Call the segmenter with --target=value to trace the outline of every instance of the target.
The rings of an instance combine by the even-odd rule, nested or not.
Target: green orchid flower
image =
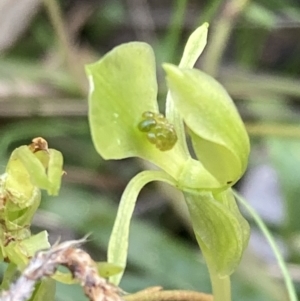
[[[189,211],[197,240],[207,262],[212,278],[216,301],[223,293],[218,292],[219,285],[214,285],[215,279],[227,278],[234,270],[239,262],[249,237],[249,227],[237,208],[230,187],[239,180],[246,168],[250,148],[249,141],[245,128],[232,100],[224,88],[214,79],[201,71],[192,68],[206,44],[208,24],[204,24],[191,35],[187,43],[179,66],[168,64],[163,65],[169,90],[166,103],[166,118],[159,112],[157,102],[157,85],[154,53],[150,45],[139,42],[132,42],[116,47],[97,62],[86,67],[86,71],[90,82],[89,109],[89,119],[92,137],[96,149],[104,159],[121,159],[131,157],[140,157],[156,165],[160,170],[143,171],[132,179],[123,194],[108,248],[108,261],[125,268],[126,263],[130,220],[139,191],[150,181],[164,181],[176,187],[183,192]],[[187,147],[185,126],[191,139],[197,160],[192,157]],[[110,278],[115,284],[119,284],[122,274]]]

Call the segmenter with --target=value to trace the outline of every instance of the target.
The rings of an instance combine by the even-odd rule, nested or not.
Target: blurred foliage
[[[252,140],[252,152],[250,169],[266,164],[276,171],[281,194],[285,218],[271,227],[283,245],[286,258],[296,272],[292,274],[299,290],[300,239],[299,204],[300,182],[299,174],[300,164],[300,114],[299,109],[300,83],[299,79],[300,61],[299,51],[300,45],[300,2],[295,0],[220,0],[208,1],[185,0],[151,1],[117,0],[89,1],[70,0],[66,1],[44,0],[45,4],[34,6],[31,13],[19,18],[12,1],[7,1],[5,15],[11,14],[9,30],[0,27],[1,35],[18,35],[8,48],[0,46],[0,166],[2,173],[11,150],[18,146],[29,143],[34,136],[41,136],[48,140],[50,146],[61,151],[65,157],[65,174],[62,192],[59,197],[49,199],[45,195],[40,211],[35,220],[34,229],[49,229],[53,242],[60,236],[64,239],[84,236],[88,231],[92,233],[89,243],[85,246],[96,260],[105,260],[106,249],[119,198],[128,180],[141,169],[140,161],[130,160],[104,162],[97,154],[92,145],[87,120],[87,88],[83,64],[93,62],[113,47],[127,41],[142,40],[151,44],[157,53],[158,63],[165,61],[177,64],[188,34],[205,20],[211,24],[207,52],[197,66],[216,76],[223,84],[236,102]],[[180,288],[210,291],[207,271],[202,262],[189,228],[178,212],[179,200],[166,185],[159,189],[153,185],[148,185],[141,194],[131,235],[129,265],[121,285],[125,291],[134,291],[152,285],[160,285],[172,289]],[[234,300],[286,300],[279,271],[271,269],[275,263],[262,255],[264,246],[252,244],[233,280]],[[85,300],[79,287],[57,284],[57,300]],[[159,96],[162,100],[167,92],[163,83],[159,88]],[[246,177],[238,184],[238,188],[249,185]],[[157,72],[161,82],[162,69]],[[273,206],[263,199],[267,208]],[[15,31],[17,27],[21,27],[19,35]],[[23,24],[24,19],[30,20]]]

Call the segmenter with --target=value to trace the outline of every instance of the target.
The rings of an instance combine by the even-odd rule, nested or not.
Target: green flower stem
[[[162,181],[170,184],[171,185],[176,186],[175,180],[163,171],[143,171],[135,176],[129,183],[126,188],[122,196],[119,206],[118,211],[113,228],[108,247],[108,262],[125,268],[126,264],[128,249],[128,242],[130,223],[137,199],[139,193],[144,186],[150,182],[155,181]],[[113,284],[118,285],[122,277],[124,271],[116,275],[112,276],[109,279]]]
[[[282,273],[288,293],[290,301],[298,301],[296,291],[284,260],[272,235],[261,218],[260,217],[255,211],[248,203],[248,202],[235,191],[233,192],[236,198],[246,209],[251,215],[262,232],[266,238],[277,260],[277,261]]]
[[[212,285],[212,292],[214,297],[213,301],[231,301],[231,291],[230,276],[225,276],[227,277],[220,278],[216,272],[210,269],[208,264],[209,271],[210,273],[210,277]]]
[[[220,277],[216,271],[214,267],[214,265],[209,257],[205,255],[205,248],[201,248],[204,257],[209,271],[212,288],[213,300],[216,301],[231,301],[231,287],[230,276]]]

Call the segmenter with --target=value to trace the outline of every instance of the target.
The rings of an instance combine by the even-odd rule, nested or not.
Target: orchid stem
[[[231,301],[231,287],[230,276],[224,276],[220,277],[220,276],[216,270],[211,258],[207,255],[204,246],[200,246],[203,255],[207,265],[210,277],[212,288],[213,300],[216,301]]]
[[[231,293],[230,276],[228,276],[220,278],[216,272],[212,272],[210,269],[210,276],[212,287],[212,292],[214,297],[214,301],[231,301]]]

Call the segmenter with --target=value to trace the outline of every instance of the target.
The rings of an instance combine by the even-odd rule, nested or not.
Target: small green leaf
[[[4,248],[6,249],[4,249],[6,257],[10,260],[9,261],[17,265],[18,269],[22,270],[27,266],[28,262],[28,258],[20,248],[19,243],[20,242],[13,242]]]
[[[192,69],[181,69],[175,66],[165,63],[164,68],[167,74],[167,79],[173,100],[190,131],[194,149],[198,158],[202,163],[206,169],[224,185],[228,184],[232,184],[238,180],[246,169],[249,152],[249,139],[242,121],[231,98],[226,91],[218,82],[208,75],[198,70]]]
[[[244,250],[248,242],[250,230],[247,221],[241,216],[230,190],[218,194],[217,199],[209,192],[204,192],[196,194],[189,192],[184,193],[191,217],[194,230],[197,240],[202,251],[207,260],[211,263],[220,277],[227,276],[233,273],[239,263]]]
[[[5,210],[1,215],[5,221],[5,226],[7,231],[11,231],[10,235],[17,239],[17,240],[27,238],[30,234],[28,227],[31,223],[33,217],[36,211],[40,204],[41,198],[41,194],[39,189],[35,188],[33,191],[33,194],[29,200],[27,200],[30,205],[24,208],[20,207],[14,203],[14,197],[12,194],[8,199]]]
[[[4,249],[6,255],[12,263],[16,264],[20,270],[24,269],[28,262],[29,258],[33,256],[38,250],[45,249],[49,249],[50,245],[48,241],[48,235],[47,231],[43,231],[39,233],[23,240],[9,243]]]
[[[34,255],[37,251],[42,250],[48,249],[50,248],[50,244],[48,240],[48,234],[45,230],[37,234],[33,235],[28,238],[23,240],[19,243],[20,247],[27,256],[30,257],[34,256]]]

